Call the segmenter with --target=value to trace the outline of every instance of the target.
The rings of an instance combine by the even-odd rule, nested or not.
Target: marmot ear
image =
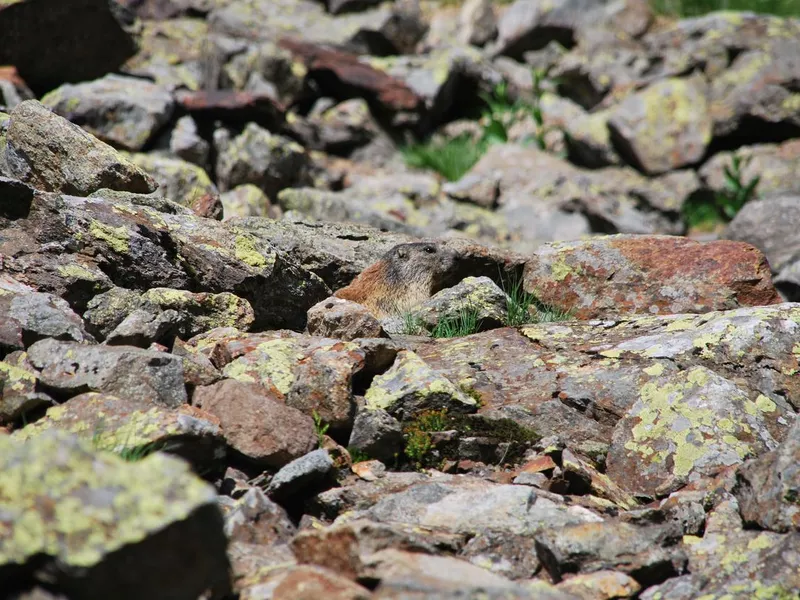
[[[399,258],[404,259],[407,257],[407,253],[406,249],[402,249],[402,248],[397,250],[397,254]]]

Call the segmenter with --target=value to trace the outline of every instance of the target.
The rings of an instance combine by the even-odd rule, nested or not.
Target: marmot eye
[[[436,252],[435,247],[431,246],[426,246],[424,249],[425,252],[431,254]]]

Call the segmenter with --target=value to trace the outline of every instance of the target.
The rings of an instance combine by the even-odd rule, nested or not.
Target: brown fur
[[[334,296],[364,305],[377,317],[383,317],[401,314],[426,300],[443,287],[447,276],[454,266],[455,253],[436,243],[420,242],[395,246],[378,261],[365,269],[348,286],[337,291]]]

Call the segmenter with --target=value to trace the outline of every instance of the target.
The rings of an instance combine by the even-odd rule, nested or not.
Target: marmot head
[[[452,271],[455,264],[456,255],[454,251],[440,244],[432,242],[415,242],[396,246],[384,255],[383,259],[388,265],[388,276],[392,279],[392,283],[399,285],[429,282],[431,294],[442,289]]]

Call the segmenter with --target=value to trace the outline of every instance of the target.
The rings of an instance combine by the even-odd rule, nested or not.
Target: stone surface
[[[54,114],[35,100],[29,100],[18,105],[12,112],[5,139],[5,147],[0,160],[0,171],[7,175],[21,180],[40,190],[61,192],[85,197],[102,188],[140,193],[151,193],[158,186],[147,174],[121,156],[112,148],[61,117]]]
[[[278,217],[280,211],[277,206],[273,206],[266,194],[254,184],[243,184],[225,192],[220,195],[220,200],[223,206],[223,220],[228,220],[236,218],[261,217]]]
[[[295,409],[284,405],[278,393],[269,394],[264,388],[231,380],[225,380],[209,386],[203,386],[196,389],[193,396],[193,403],[218,417],[227,443],[234,450],[256,465],[279,468],[313,450],[317,444],[313,419]]]
[[[311,452],[287,464],[277,472],[270,482],[266,490],[267,494],[276,501],[284,505],[301,499],[305,496],[330,486],[334,471],[334,464],[327,450],[321,449]]]
[[[35,343],[28,350],[29,361],[39,372],[38,376],[42,385],[56,394],[69,397],[89,391],[113,394],[131,395],[139,400],[173,408],[185,403],[187,399],[183,378],[183,369],[180,359],[170,354],[123,346],[109,347],[91,346],[70,342],[60,342],[50,338]]]
[[[309,309],[307,326],[308,332],[312,335],[335,338],[347,341],[359,338],[382,337],[386,335],[379,321],[363,306],[350,301],[335,297],[331,297],[317,304]]]
[[[42,104],[57,114],[80,126],[101,140],[118,148],[133,151],[140,151],[170,119],[174,109],[174,100],[167,90],[142,79],[110,74],[98,80],[77,84],[67,84],[52,91],[42,98]]]
[[[213,488],[191,474],[184,462],[158,452],[138,462],[128,463],[113,455],[92,453],[87,444],[64,432],[50,431],[24,442],[0,435],[4,495],[0,525],[5,532],[1,560],[9,580],[32,584],[36,581],[34,565],[44,560],[51,566],[48,581],[78,598],[96,594],[127,599],[146,597],[165,600],[171,597],[195,597],[209,590],[215,598],[230,592],[225,538]],[[59,511],[49,510],[46,506],[59,506]],[[182,545],[189,542],[190,552]]]
[[[389,461],[393,459],[403,450],[404,440],[400,423],[387,412],[381,409],[360,410],[355,418],[348,446],[364,453],[368,456],[381,460]]]
[[[571,316],[582,319],[633,313],[647,314],[701,312],[773,304],[780,301],[771,279],[766,259],[759,250],[746,244],[723,241],[702,243],[678,237],[610,236],[594,240],[548,244],[540,248],[526,264],[524,278],[524,289],[546,304],[568,312]]]

